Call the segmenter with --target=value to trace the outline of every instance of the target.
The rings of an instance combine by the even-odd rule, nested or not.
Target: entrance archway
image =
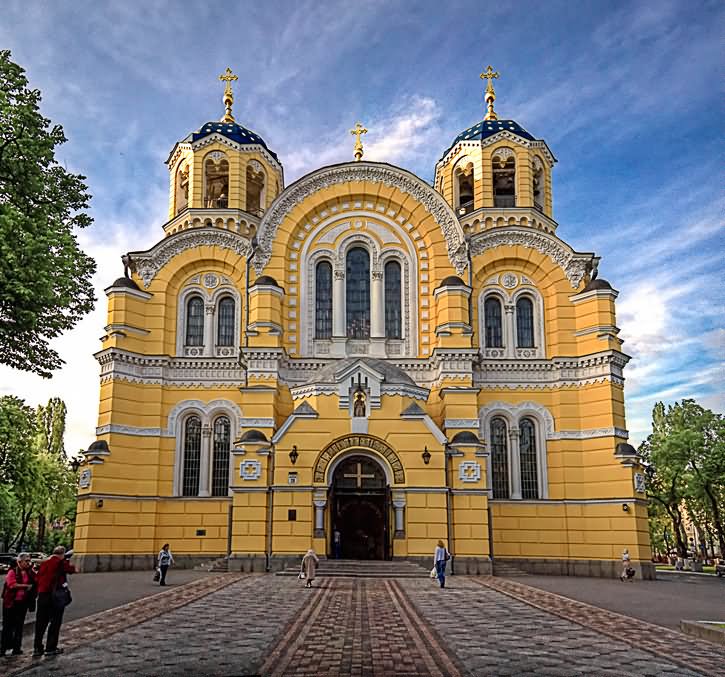
[[[378,462],[369,456],[361,455],[352,455],[341,461],[334,471],[331,484],[331,528],[330,557],[363,560],[377,560],[388,559],[390,551],[389,534],[390,493],[384,470]]]

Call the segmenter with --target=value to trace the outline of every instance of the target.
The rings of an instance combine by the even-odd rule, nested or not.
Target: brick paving
[[[273,576],[228,574],[213,576],[65,625],[60,636],[67,653],[57,657],[6,660],[0,667],[30,677],[85,677],[199,675],[207,677],[347,675],[377,677],[527,675],[571,675],[691,677],[725,675],[725,653],[715,647],[668,630],[637,621],[516,582],[497,578],[450,577],[445,591],[429,580],[328,578],[316,581],[317,587],[305,589],[297,579]]]

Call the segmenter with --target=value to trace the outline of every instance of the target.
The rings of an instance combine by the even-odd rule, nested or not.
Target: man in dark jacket
[[[67,574],[75,572],[75,568],[66,558],[66,552],[64,546],[59,546],[54,549],[51,557],[41,563],[37,578],[37,607],[35,627],[34,656],[49,655],[57,655],[64,651],[58,647],[59,634],[65,607],[57,603],[54,593],[65,585]],[[44,648],[43,641],[46,630],[48,630],[47,639],[47,644]]]

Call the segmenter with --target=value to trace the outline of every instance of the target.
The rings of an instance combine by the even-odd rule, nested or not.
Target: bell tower
[[[509,224],[511,217],[517,222],[547,224],[546,229],[554,231],[551,183],[551,171],[556,160],[544,141],[537,139],[513,120],[499,118],[494,109],[496,97],[493,81],[501,76],[490,66],[479,75],[486,83],[484,98],[486,110],[483,120],[459,134],[437,163],[435,174],[435,187],[451,205],[458,216],[476,230],[482,229],[487,218],[492,225]]]
[[[169,206],[169,220],[164,228],[168,235],[187,228],[207,225],[219,225],[249,234],[255,231],[261,217],[284,187],[283,168],[277,156],[259,135],[238,123],[233,114],[234,94],[231,84],[240,78],[229,68],[218,78],[225,84],[223,95],[224,114],[219,121],[207,122],[174,146],[167,161],[170,179]]]

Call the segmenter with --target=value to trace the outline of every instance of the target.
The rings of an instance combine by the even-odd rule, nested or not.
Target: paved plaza
[[[725,650],[675,631],[526,585],[526,579],[452,576],[445,591],[427,579],[371,579],[337,578],[317,579],[314,589],[305,589],[296,578],[265,575],[224,574],[209,575],[125,605],[66,623],[60,639],[67,652],[57,657],[8,659],[2,666],[10,675],[70,677],[128,675],[278,676],[297,675],[443,676],[484,675],[662,675],[676,677],[725,675]]]

